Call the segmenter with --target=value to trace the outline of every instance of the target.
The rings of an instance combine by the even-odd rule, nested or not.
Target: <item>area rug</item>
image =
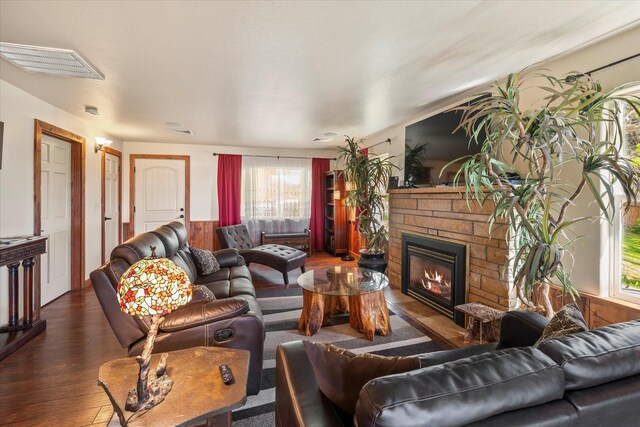
[[[373,342],[366,340],[364,335],[350,328],[348,315],[338,315],[333,317],[331,326],[322,327],[318,333],[311,337],[307,337],[300,333],[297,328],[302,306],[302,289],[296,285],[289,285],[286,289],[264,290],[257,291],[258,301],[264,316],[266,332],[261,390],[257,396],[249,396],[245,405],[233,412],[233,426],[252,427],[275,426],[275,355],[277,346],[281,343],[298,340],[307,340],[330,343],[349,349],[355,353],[369,352],[382,355],[404,356],[441,350],[439,346],[428,336],[411,325],[391,310],[390,319],[392,331],[387,337],[375,336]]]

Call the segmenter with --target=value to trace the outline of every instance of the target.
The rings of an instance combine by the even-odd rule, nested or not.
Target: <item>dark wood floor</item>
[[[69,426],[106,425],[112,416],[112,409],[108,399],[96,383],[99,366],[111,359],[126,356],[126,351],[121,348],[106,319],[92,289],[88,288],[82,291],[67,293],[43,308],[43,316],[47,321],[47,330],[0,363],[0,425],[23,426]],[[431,330],[436,332],[439,337],[454,345],[461,343],[464,331],[436,314],[407,300],[398,291],[388,293],[387,298],[392,306]],[[251,265],[254,283],[258,289],[283,287],[281,274],[266,267]],[[307,269],[324,268],[337,264],[347,265],[356,263],[346,263],[327,254],[317,253],[307,260]],[[299,271],[290,273],[290,282],[295,284]]]

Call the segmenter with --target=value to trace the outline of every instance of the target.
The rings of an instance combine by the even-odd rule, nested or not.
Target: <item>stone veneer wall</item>
[[[490,238],[489,227],[487,222],[493,206],[488,202],[482,207],[476,202],[467,203],[464,197],[464,189],[460,187],[436,187],[426,188],[390,190],[389,241],[389,257],[388,272],[391,285],[401,289],[401,264],[402,234],[407,233],[447,240],[468,245],[468,261],[467,302],[477,301],[498,309],[507,310],[515,307],[516,299],[509,281],[503,277],[503,268],[509,255],[509,249],[505,237],[505,225],[495,226]]]

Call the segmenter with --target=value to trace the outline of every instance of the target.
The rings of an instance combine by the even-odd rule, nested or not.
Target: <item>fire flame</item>
[[[425,270],[424,273],[424,278],[421,279],[422,287],[434,293],[442,295],[442,288],[447,288],[451,286],[451,283],[444,279],[442,275],[436,270],[432,272]]]

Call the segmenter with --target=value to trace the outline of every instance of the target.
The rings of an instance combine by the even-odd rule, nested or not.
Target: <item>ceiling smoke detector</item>
[[[41,73],[58,76],[104,80],[104,75],[94,68],[84,59],[79,54],[72,50],[0,42],[0,57],[25,71],[33,73]]]

